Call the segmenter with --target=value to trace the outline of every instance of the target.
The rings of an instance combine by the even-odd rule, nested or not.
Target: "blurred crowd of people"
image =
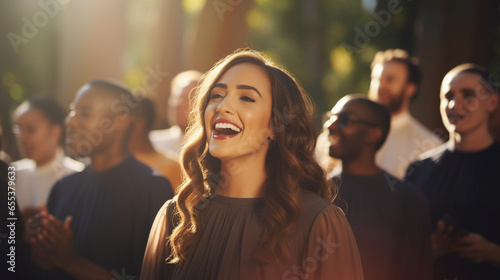
[[[153,130],[156,116],[154,102],[146,97],[134,95],[127,87],[109,80],[92,80],[78,90],[68,113],[52,97],[35,97],[25,101],[13,113],[13,131],[24,159],[3,163],[1,168],[14,167],[18,225],[18,272],[4,279],[126,279],[125,274],[143,279],[433,279],[500,279],[500,205],[496,200],[500,195],[500,145],[493,137],[488,124],[490,117],[499,105],[498,85],[485,67],[473,64],[457,65],[443,77],[440,93],[418,92],[423,72],[416,59],[400,48],[376,53],[371,66],[372,74],[368,94],[347,94],[325,115],[322,131],[315,133],[308,96],[294,77],[254,50],[239,51],[223,59],[205,74],[195,71],[180,72],[172,81],[167,111],[170,129]],[[448,133],[433,133],[410,114],[410,104],[420,94],[439,96],[442,121]]]

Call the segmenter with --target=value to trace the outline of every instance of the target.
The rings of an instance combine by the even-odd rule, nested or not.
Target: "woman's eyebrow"
[[[246,89],[255,91],[262,99],[262,96],[260,92],[254,87],[249,85],[237,85],[236,88],[239,89]],[[213,85],[212,89],[217,88],[221,88],[226,89],[228,88],[227,84],[222,83],[218,83],[214,85]]]
[[[238,84],[237,89],[246,89],[255,91],[262,99],[262,95],[260,93],[255,87],[247,85],[239,85]]]
[[[218,83],[214,85],[213,85],[212,89],[217,87],[227,89],[227,85],[222,83]]]

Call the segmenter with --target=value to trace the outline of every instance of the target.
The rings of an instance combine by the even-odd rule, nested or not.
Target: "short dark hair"
[[[138,100],[137,96],[132,93],[130,89],[125,86],[113,81],[102,79],[97,79],[89,82],[85,85],[92,87],[96,87],[104,89],[108,92],[112,94],[116,94],[129,100],[135,105],[130,106],[127,104],[130,111],[131,115],[134,115],[137,107]]]
[[[150,99],[146,97],[138,97],[138,104],[136,112],[136,116],[139,118],[144,118],[146,122],[146,132],[150,132],[153,128],[156,115],[155,107],[151,99]]]
[[[89,82],[84,86],[95,87],[100,88],[105,90],[105,92],[119,96],[121,102],[126,105],[127,109],[125,114],[133,118],[136,116],[138,104],[139,101],[137,96],[132,93],[128,87],[117,82],[112,81],[103,79],[97,79]],[[128,143],[133,132],[134,122],[133,121],[125,132],[124,141],[123,145],[128,148]],[[129,102],[123,100],[128,98]]]
[[[38,97],[33,97],[27,100],[22,104],[17,108],[21,108],[21,106],[25,106],[24,104],[28,104],[29,108],[33,108],[37,109],[45,115],[51,124],[57,125],[61,127],[61,135],[59,140],[59,144],[64,145],[65,126],[64,122],[65,122],[66,113],[62,107],[54,98],[47,96],[36,96]]]
[[[445,77],[449,75],[457,76],[463,73],[470,73],[478,75],[481,79],[482,85],[489,91],[493,93],[499,93],[499,84],[495,82],[493,75],[484,67],[480,65],[472,63],[464,63],[466,64],[461,64],[455,67],[448,72]]]
[[[371,64],[371,68],[373,71],[374,66],[378,64],[383,64],[387,62],[399,62],[403,64],[407,67],[408,71],[408,82],[413,83],[419,88],[422,78],[422,74],[419,65],[419,60],[414,57],[410,57],[407,51],[400,49],[388,49],[384,51],[380,51],[376,53],[373,60]]]
[[[352,97],[347,101],[350,102],[354,101],[360,103],[364,105],[369,112],[370,117],[372,118],[370,121],[378,125],[382,131],[382,136],[378,142],[375,147],[375,151],[378,151],[386,141],[388,134],[390,129],[391,117],[390,113],[387,108],[380,104],[369,99],[365,96],[361,96],[357,94],[353,94]]]
[[[62,107],[54,98],[50,97],[41,96],[39,97],[33,97],[27,101],[30,107],[36,108],[43,112],[45,116],[49,119],[50,122],[54,124],[58,124],[63,126],[66,114]]]
[[[98,79],[90,81],[86,84],[93,87],[99,87],[107,89],[113,92],[118,93],[129,96],[133,98],[135,98],[135,97],[131,91],[125,86],[113,81],[102,79]]]

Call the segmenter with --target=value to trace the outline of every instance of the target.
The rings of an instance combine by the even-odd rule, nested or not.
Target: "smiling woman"
[[[241,63],[232,67],[225,72],[211,89],[207,106],[204,113],[205,125],[210,154],[224,162],[231,162],[232,166],[245,166],[252,163],[264,164],[269,146],[267,139],[274,138],[270,125],[272,104],[271,86],[266,72],[257,65],[249,63]],[[256,181],[255,172],[252,176],[255,183],[250,189],[242,189],[238,187],[223,186],[218,189],[219,194],[231,195],[226,192],[233,192],[236,196],[256,195],[261,196],[262,194],[256,193],[250,194],[249,192],[263,191],[261,186],[266,176],[261,176],[260,181]],[[226,163],[221,166],[226,168]]]
[[[331,204],[338,188],[331,185],[313,157],[316,135],[312,118],[312,107],[309,98],[300,85],[293,77],[257,52],[245,50],[227,56],[206,73],[196,94],[185,146],[182,152],[182,165],[186,178],[176,197],[165,204],[158,214],[151,231],[144,259],[141,279],[297,279],[301,278],[320,279],[362,279],[361,265],[357,247],[350,228],[341,210]]]
[[[83,164],[65,156],[62,146],[62,141],[64,133],[64,123],[65,113],[61,106],[54,99],[47,97],[36,97],[22,103],[14,113],[14,122],[13,130],[16,135],[18,145],[25,158],[13,163],[18,173],[16,180],[17,190],[16,196],[23,216],[26,219],[32,216],[38,212],[40,206],[46,204],[50,192],[54,184],[60,179],[70,174],[83,170],[84,166]]]

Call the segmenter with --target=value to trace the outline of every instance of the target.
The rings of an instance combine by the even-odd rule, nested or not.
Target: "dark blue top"
[[[413,163],[408,168],[406,178],[419,185],[428,201],[430,207],[432,224],[434,225],[446,214],[450,216],[459,224],[470,232],[478,233],[500,246],[500,144],[495,142],[489,147],[481,151],[470,153],[450,150],[447,143],[426,154],[424,159]],[[455,255],[449,255],[436,260],[435,266],[436,279],[500,279],[500,269],[486,263],[476,264]]]
[[[76,250],[81,256],[123,278],[123,275],[139,277],[144,253],[151,226],[158,211],[165,201],[173,197],[172,188],[168,180],[152,169],[136,160],[133,156],[129,156],[124,161],[109,169],[101,172],[94,172],[89,166],[81,172],[73,174],[62,179],[53,187],[48,202],[48,211],[63,222],[70,214],[73,218],[71,226],[74,233]],[[68,275],[60,271],[49,277],[49,279],[74,279]]]
[[[336,202],[341,206],[347,202],[346,216],[352,228],[359,250],[363,267],[364,276],[366,280],[421,280],[430,279],[432,266],[431,258],[430,225],[428,208],[422,195],[416,186],[402,181],[385,172],[374,175],[353,175],[342,173],[333,178],[340,186],[338,197]]]

